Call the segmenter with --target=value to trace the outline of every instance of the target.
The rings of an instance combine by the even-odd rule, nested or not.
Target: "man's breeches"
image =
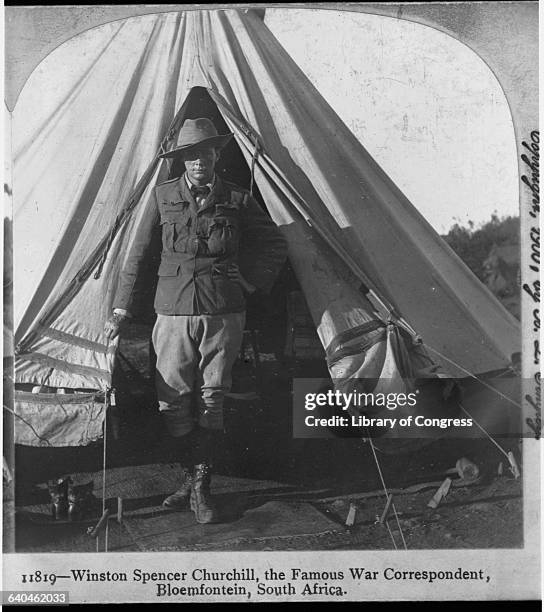
[[[177,437],[186,434],[194,428],[196,421],[201,427],[223,430],[223,407],[224,397],[231,387],[231,370],[240,350],[245,322],[245,312],[220,315],[157,315],[152,337],[154,348],[157,355],[156,372],[156,384],[160,410],[170,434]]]

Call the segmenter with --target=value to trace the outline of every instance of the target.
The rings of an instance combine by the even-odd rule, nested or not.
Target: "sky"
[[[303,9],[267,9],[265,23],[344,122],[416,207],[439,233],[446,233],[455,222],[467,226],[469,219],[477,226],[489,220],[494,212],[500,217],[519,214],[517,163],[513,124],[507,102],[499,83],[487,65],[469,48],[455,39],[431,27],[388,17],[343,11]]]

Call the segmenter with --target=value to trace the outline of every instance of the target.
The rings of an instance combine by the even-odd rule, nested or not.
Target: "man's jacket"
[[[286,258],[286,243],[278,228],[262,210],[257,202],[247,191],[217,177],[211,192],[198,208],[183,175],[181,178],[165,182],[155,187],[123,269],[113,306],[131,312],[136,280],[156,226],[160,223],[162,230],[162,253],[158,274],[159,278],[155,298],[155,310],[158,314],[176,315],[213,314],[240,312],[246,308],[244,294],[238,283],[229,279],[227,271],[229,264],[237,263],[244,278],[262,292],[269,292]]]

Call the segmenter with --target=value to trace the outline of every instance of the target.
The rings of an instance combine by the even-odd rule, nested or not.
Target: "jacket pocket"
[[[171,213],[163,216],[161,221],[163,241],[163,248],[166,250],[183,253],[187,252],[187,240],[189,236],[190,229],[192,222],[192,218],[181,212]]]
[[[215,217],[211,219],[208,234],[208,248],[210,255],[214,256],[221,255],[231,255],[237,252],[239,240],[239,228],[237,219],[229,217]]]
[[[159,267],[158,272],[158,277],[173,277],[177,276],[180,267],[180,263],[162,261]]]
[[[180,300],[182,279],[180,278],[179,273],[181,267],[180,263],[165,261],[161,261],[158,271],[158,280],[154,303],[156,312],[163,314],[177,314],[177,310]]]

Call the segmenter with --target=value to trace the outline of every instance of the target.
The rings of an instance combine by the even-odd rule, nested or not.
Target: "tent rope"
[[[518,408],[522,408],[520,403],[517,402],[500,391],[492,386],[488,384],[476,375],[472,373],[456,362],[443,354],[439,351],[428,344],[424,344],[425,347],[430,350],[462,371],[470,377],[474,379],[488,389],[494,392],[501,397],[511,403]]]
[[[459,406],[464,413],[471,418],[474,423],[484,434],[497,448],[506,458],[510,461],[508,454],[489,433],[464,407],[459,401],[458,404]]]
[[[254,184],[254,176],[255,166],[259,153],[259,142],[257,138],[255,138],[255,146],[254,151],[252,157],[251,167],[250,188],[250,195],[253,196]]]
[[[96,271],[94,275],[94,279],[97,280],[99,279],[102,273],[103,267],[105,263],[115,236],[117,233],[119,225],[119,216],[117,216],[110,230],[106,244],[105,244],[103,252],[98,263]]]
[[[377,469],[385,495],[387,500],[389,500],[390,493],[388,491],[375,449],[373,441],[370,432],[367,427],[368,440],[370,444]],[[394,502],[392,502],[391,506],[396,520],[403,544],[405,550],[408,550],[400,522]],[[387,518],[385,518],[385,523],[392,539],[395,549],[398,549],[393,535],[388,523]]]
[[[385,524],[390,536],[395,550],[398,550],[398,546],[397,545],[388,521],[386,519]]]
[[[403,544],[404,550],[408,550],[407,544],[404,535],[396,509],[394,502],[392,502],[392,507],[399,531]]]
[[[106,478],[107,456],[107,411],[110,404],[109,400],[110,396],[111,388],[105,388],[104,401],[104,409],[105,413],[104,418],[104,430],[103,451],[102,474],[102,515],[104,515],[106,508]],[[108,520],[106,520],[105,531],[105,548],[104,552],[108,552]],[[97,536],[97,553],[98,551],[98,542],[99,538]]]

